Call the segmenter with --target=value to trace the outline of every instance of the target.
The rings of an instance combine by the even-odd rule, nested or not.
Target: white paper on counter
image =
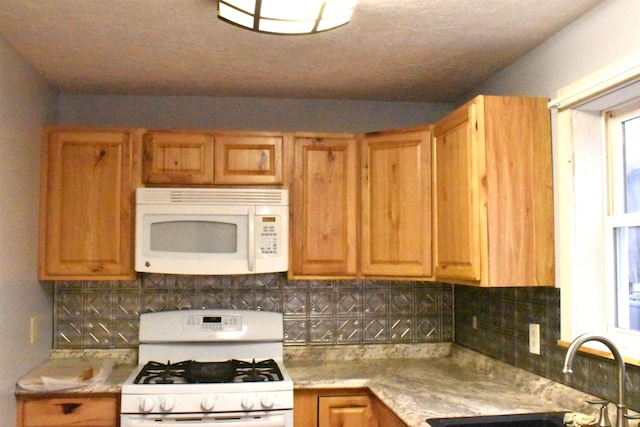
[[[111,373],[114,364],[112,360],[107,358],[63,358],[59,359],[52,359],[33,370],[18,380],[17,385],[26,390],[39,391],[54,391],[71,389],[104,383]]]

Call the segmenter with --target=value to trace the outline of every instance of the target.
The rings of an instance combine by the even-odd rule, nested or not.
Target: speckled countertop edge
[[[449,343],[399,344],[361,346],[356,345],[324,346],[284,346],[285,365],[292,377],[295,388],[368,388],[400,417],[409,426],[428,426],[424,419],[432,417],[457,416],[564,410],[587,413],[593,410],[585,402],[587,394],[467,349]],[[116,365],[107,383],[68,391],[70,393],[118,393],[122,384],[137,364],[137,349],[121,349],[107,350],[89,349],[85,350],[53,350],[50,358],[73,357],[107,357],[115,359]],[[34,393],[17,388],[16,394]],[[610,407],[610,414],[615,413],[615,407]]]

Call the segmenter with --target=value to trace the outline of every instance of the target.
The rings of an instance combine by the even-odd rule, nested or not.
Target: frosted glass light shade
[[[357,0],[218,0],[218,16],[221,20],[258,32],[277,34],[310,34],[329,30],[347,24],[350,19]]]

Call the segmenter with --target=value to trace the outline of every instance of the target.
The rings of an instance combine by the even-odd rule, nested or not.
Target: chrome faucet
[[[613,355],[618,364],[617,374],[618,378],[618,398],[616,416],[616,427],[628,427],[628,421],[626,415],[625,397],[626,375],[625,363],[620,352],[613,342],[607,338],[603,336],[591,333],[586,333],[575,338],[568,348],[564,363],[563,373],[572,373],[571,366],[576,353],[581,346],[588,341],[597,341],[608,347]]]

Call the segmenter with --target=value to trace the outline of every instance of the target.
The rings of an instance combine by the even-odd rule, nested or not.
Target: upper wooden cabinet
[[[144,182],[148,184],[189,185],[253,185],[264,184],[277,185],[283,183],[283,155],[284,135],[280,133],[258,132],[206,132],[168,131],[147,131],[144,136]]]
[[[265,133],[254,135],[245,134],[241,135],[215,135],[215,172],[214,183],[219,184],[283,184],[283,152],[284,136],[280,134],[272,134]]]
[[[143,169],[144,182],[152,184],[214,184],[214,139],[212,135],[201,133],[173,132],[149,132],[144,134],[143,141],[144,156]]]
[[[372,276],[418,277],[427,278],[432,277],[431,156],[431,138],[428,128],[409,130],[384,132],[366,135],[362,142],[361,168],[362,228],[361,246],[362,274]]]
[[[292,183],[292,213],[290,278],[301,275],[322,276],[355,276],[357,272],[357,260],[356,256],[357,234],[356,214],[357,200],[357,142],[353,135],[335,135],[297,134],[294,139],[294,177]]]
[[[458,109],[435,125],[433,130],[434,144],[434,158],[435,278],[439,280],[490,286],[552,286],[554,282],[554,259],[552,162],[549,113],[546,99],[515,97],[479,96]]]
[[[41,180],[40,234],[39,247],[39,279],[44,280],[79,280],[84,279],[101,280],[134,279],[132,247],[133,237],[133,221],[132,210],[134,189],[139,184],[140,164],[139,144],[136,134],[128,131],[52,129],[45,132]]]

